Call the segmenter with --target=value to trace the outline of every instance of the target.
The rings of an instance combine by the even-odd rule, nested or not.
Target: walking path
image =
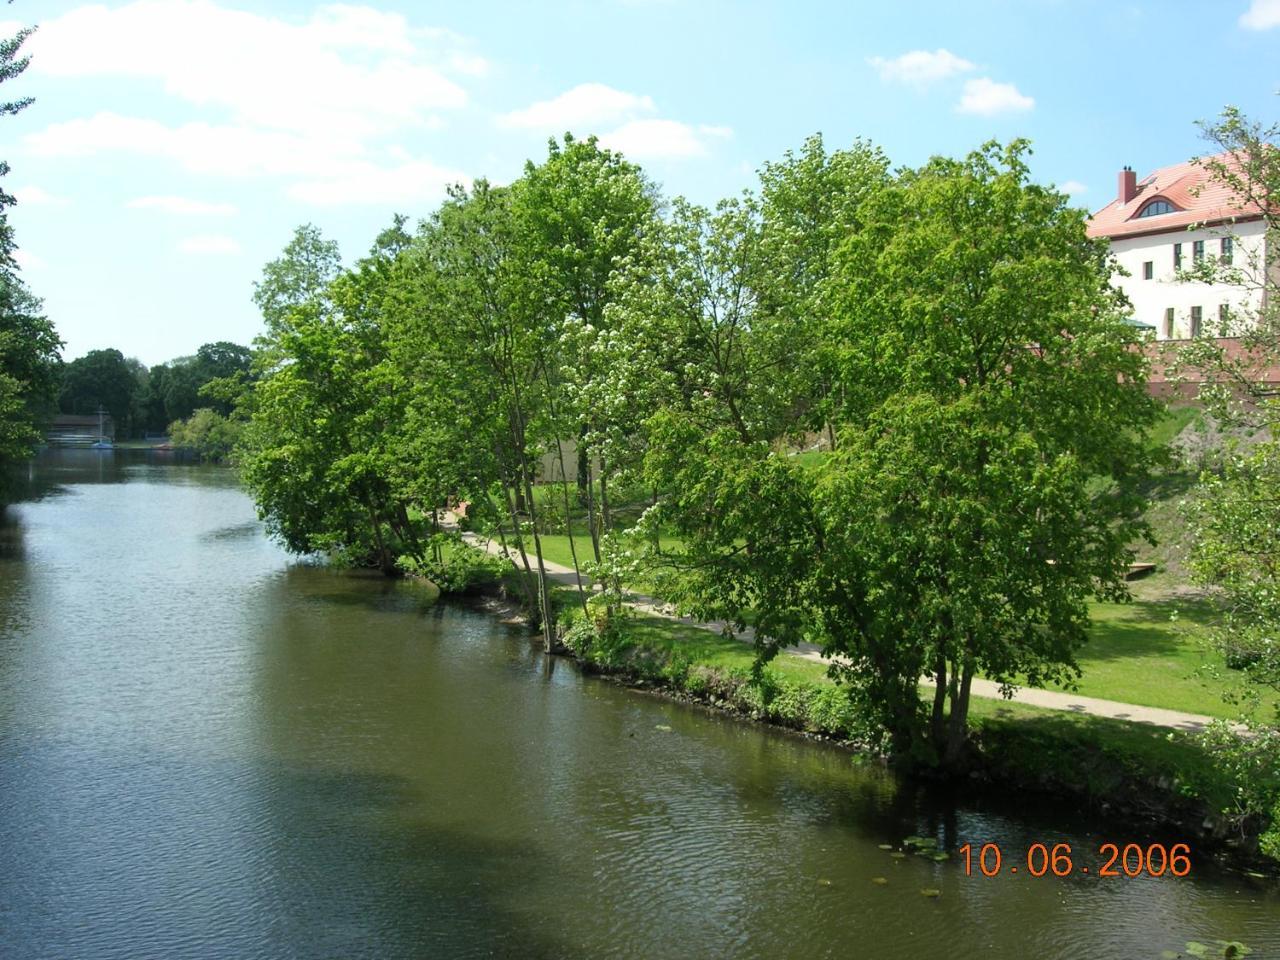
[[[1215,718],[1186,712],[1124,703],[1038,688],[1019,687],[1011,698],[1003,697],[998,683],[981,679],[973,679],[971,694],[985,699],[1008,700],[1033,706],[1192,732],[1203,731]],[[668,605],[653,597],[631,593],[628,604],[642,612],[677,621],[696,628],[732,636],[744,642],[754,644],[755,636],[751,628],[736,632],[722,621],[703,622],[676,615]],[[576,588],[577,581],[574,569],[544,559],[548,578],[557,583]],[[506,556],[518,565],[518,555],[505,555],[501,544],[464,532],[463,537],[467,542],[496,556]],[[790,655],[827,664],[817,645],[801,643],[784,649]],[[581,579],[585,588],[592,589],[591,580],[584,574]],[[923,677],[920,685],[932,687],[934,682]],[[531,557],[531,566],[537,562]]]

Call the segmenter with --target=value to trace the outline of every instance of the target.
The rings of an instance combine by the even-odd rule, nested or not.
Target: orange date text
[[[1144,845],[1136,843],[1123,844],[1103,843],[1087,860],[1074,854],[1069,843],[1036,843],[1015,854],[1011,850],[1008,857],[997,843],[986,843],[976,847],[969,842],[959,847],[958,853],[963,856],[966,875],[992,877],[1004,874],[1028,874],[1033,877],[1087,875],[1136,878],[1141,876],[1158,877],[1166,876],[1185,877],[1191,872],[1190,847],[1185,842],[1167,846],[1161,842]]]

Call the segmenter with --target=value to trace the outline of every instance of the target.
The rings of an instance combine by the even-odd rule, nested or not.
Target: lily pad
[[[888,851],[893,849],[893,845],[889,844],[879,844],[879,849]]]
[[[1195,941],[1189,941],[1186,945],[1186,950],[1189,956],[1202,958],[1208,956],[1208,948],[1205,944]]]
[[[817,885],[825,887],[830,887],[833,885],[831,879],[821,878],[817,880]]]
[[[941,890],[936,888],[921,888],[921,895],[930,898],[936,898],[941,896]]]
[[[672,727],[668,725],[660,724],[655,726],[655,729],[662,732],[672,732]]]
[[[949,854],[945,851],[934,851],[928,856],[936,862],[943,862],[949,860]]]
[[[937,846],[937,842],[933,837],[913,836],[906,837],[903,841],[903,845],[910,848],[933,848]]]
[[[872,883],[883,886],[888,884],[888,879],[884,877],[873,877],[871,881]]]
[[[1167,949],[1162,951],[1161,956],[1161,960],[1179,960],[1182,956],[1182,954]]]
[[[899,851],[894,851],[890,853],[890,857],[897,859],[903,859],[906,857],[906,853]]]

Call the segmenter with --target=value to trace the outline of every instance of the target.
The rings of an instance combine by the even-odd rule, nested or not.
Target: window
[[[1173,337],[1175,310],[1172,307],[1166,309],[1164,319],[1164,339],[1172,339]]]
[[[1205,244],[1203,240],[1198,240],[1193,242],[1193,264],[1199,264],[1204,261],[1205,251]]]
[[[1190,337],[1195,338],[1201,336],[1202,318],[1202,307],[1194,305],[1191,309],[1191,322]]]
[[[1176,210],[1171,203],[1165,200],[1157,199],[1149,203],[1138,212],[1137,218],[1143,218],[1171,213]]]
[[[1145,261],[1143,264],[1143,279],[1148,280],[1153,279],[1153,261]]]
[[[1230,318],[1230,309],[1228,305],[1224,303],[1219,306],[1219,324],[1220,326],[1219,335],[1226,336],[1228,325]]]
[[[1230,265],[1233,261],[1233,237],[1223,237],[1220,242],[1220,261],[1224,264]]]
[[[1175,243],[1173,246],[1173,265],[1175,270],[1181,269],[1182,263],[1182,243]]]

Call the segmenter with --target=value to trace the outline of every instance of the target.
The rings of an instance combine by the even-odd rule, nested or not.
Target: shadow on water
[[[497,839],[423,820],[420,791],[408,779],[386,774],[336,774],[314,769],[291,767],[269,773],[274,838],[272,871],[282,879],[300,875],[326,877],[326,890],[291,887],[291,897],[277,904],[286,928],[273,946],[283,955],[306,943],[308,956],[378,957],[456,956],[549,958],[574,956],[567,943],[512,908],[539,879],[544,866],[534,846],[509,838]]]
[[[0,954],[8,960],[70,955],[85,960],[143,955],[183,960],[269,958],[564,957],[576,956],[558,936],[513,908],[537,878],[539,858],[529,845],[507,838],[499,842],[412,818],[419,799],[410,782],[387,774],[334,772],[298,765],[209,762],[166,754],[127,756],[99,753],[65,742],[30,743],[21,759],[0,747],[0,767],[9,800],[60,782],[59,796],[40,805],[15,803],[0,839],[6,869],[0,879]]]
[[[230,525],[200,534],[200,541],[212,543],[223,541],[248,540],[255,539],[262,535],[262,525],[257,521],[250,521],[242,523]]]

